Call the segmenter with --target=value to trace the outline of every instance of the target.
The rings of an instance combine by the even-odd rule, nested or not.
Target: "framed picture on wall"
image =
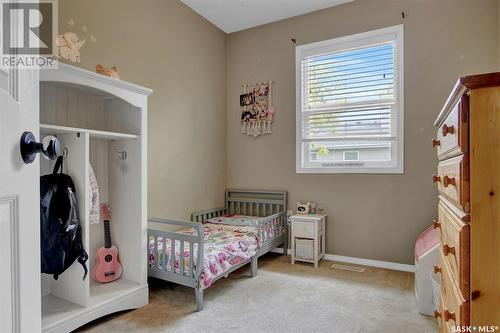
[[[254,104],[255,101],[253,93],[246,93],[240,95],[240,106],[246,106]]]

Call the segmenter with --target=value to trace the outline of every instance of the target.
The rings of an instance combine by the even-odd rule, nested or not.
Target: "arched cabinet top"
[[[71,65],[59,63],[57,69],[44,69],[40,71],[40,82],[51,82],[63,85],[66,84],[72,87],[81,86],[83,90],[93,91],[98,95],[120,98],[134,106],[144,108],[147,102],[147,97],[153,92],[151,89],[121,80],[112,78]]]

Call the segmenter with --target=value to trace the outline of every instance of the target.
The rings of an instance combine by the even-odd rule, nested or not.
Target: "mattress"
[[[203,289],[210,287],[215,280],[224,275],[233,267],[249,259],[255,255],[259,247],[258,227],[252,226],[229,225],[218,223],[204,223],[204,248],[203,269],[200,276],[200,284]],[[176,273],[180,274],[180,265],[184,265],[184,274],[190,274],[190,266],[191,252],[189,243],[185,241],[183,250],[184,256],[184,262],[180,263],[181,244],[177,240],[173,246],[171,240],[158,237],[158,243],[157,245],[158,253],[155,253],[155,246],[153,237],[149,241],[149,263],[150,267],[154,266],[155,259],[158,255],[158,269],[163,270],[163,263],[166,259],[166,271],[172,271],[172,261],[169,257],[174,245],[175,255],[174,269]],[[191,228],[184,228],[175,232],[190,235],[196,235],[195,229]],[[197,244],[193,244],[193,263],[196,263],[198,250]],[[165,245],[166,255],[164,256],[163,249]]]

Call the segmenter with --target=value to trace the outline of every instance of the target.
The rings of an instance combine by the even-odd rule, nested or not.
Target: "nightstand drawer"
[[[294,236],[297,237],[310,238],[314,238],[315,236],[314,227],[314,223],[308,222],[298,221],[294,221],[292,224],[292,231]]]

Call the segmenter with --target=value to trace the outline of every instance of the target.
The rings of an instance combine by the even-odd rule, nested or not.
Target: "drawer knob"
[[[442,271],[441,267],[440,267],[436,265],[433,267],[433,272],[437,274],[437,273],[441,273]]]
[[[439,220],[435,219],[434,219],[432,223],[433,228],[436,229],[441,227],[441,223],[437,221]]]
[[[444,244],[443,247],[443,253],[445,256],[449,256],[447,255],[451,254],[455,255],[455,247],[453,246],[447,245],[449,244]]]
[[[444,317],[445,321],[449,321],[450,319],[456,322],[456,319],[455,312],[450,312],[449,310],[445,309],[444,312]]]
[[[437,175],[433,175],[432,177],[433,183],[439,182],[441,181],[441,177]]]
[[[435,310],[434,313],[434,317],[437,318],[441,317],[441,312]]]
[[[434,139],[432,141],[432,146],[433,148],[437,146],[440,146],[441,142],[440,144],[440,140]]]
[[[449,185],[456,186],[456,184],[455,177],[450,177],[446,175],[443,178],[443,186],[446,187],[451,186]]]
[[[442,134],[443,136],[447,136],[447,134],[454,134],[455,132],[455,130],[454,125],[448,126],[445,124],[443,124],[442,129]]]

